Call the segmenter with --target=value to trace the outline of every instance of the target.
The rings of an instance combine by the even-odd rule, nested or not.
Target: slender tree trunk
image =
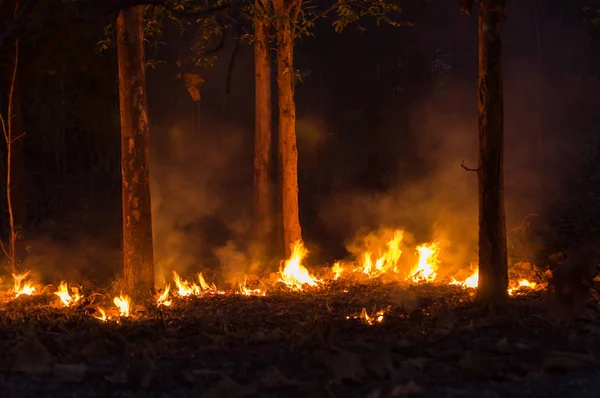
[[[508,277],[506,229],[504,198],[503,151],[504,144],[503,129],[503,89],[500,34],[502,21],[505,16],[506,0],[480,0],[479,5],[479,140],[480,151],[478,171],[479,193],[479,284],[477,297],[481,302],[492,306],[500,305],[507,299]]]
[[[9,242],[12,259],[11,264],[15,273],[17,263],[23,259],[25,254],[24,247],[19,235],[27,225],[27,203],[25,174],[24,137],[21,108],[21,97],[18,60],[18,40],[9,38],[0,50],[1,82],[6,101],[6,107],[5,120],[8,138],[7,143],[7,176],[5,188],[7,192],[6,198],[9,216],[10,236]],[[18,8],[18,1],[14,0],[5,3],[0,10],[3,15],[1,26],[5,26],[12,19]]]
[[[271,173],[272,167],[271,162],[272,122],[271,71],[270,52],[269,43],[270,27],[264,16],[259,15],[254,22],[255,40],[254,46],[255,66],[255,126],[254,157],[254,193],[256,249],[255,260],[260,260],[269,255],[267,248],[271,237],[273,221],[273,201],[271,187]],[[255,0],[257,9],[265,10],[268,4],[267,0]]]
[[[277,28],[277,40],[278,44],[277,55],[277,73],[279,116],[279,150],[281,162],[282,207],[284,242],[287,257],[291,254],[291,248],[295,242],[302,240],[299,218],[298,187],[298,174],[297,170],[298,160],[296,133],[296,111],[294,94],[295,78],[295,72],[293,60],[294,46],[294,27],[301,2],[297,0],[274,0],[275,13],[278,17]]]
[[[151,205],[149,177],[149,125],[147,111],[143,25],[144,21],[144,6],[135,6],[120,12],[117,21],[117,32],[120,106],[121,122],[121,145],[123,236],[124,274],[125,283],[131,294],[146,294],[154,288],[153,245],[152,236]]]

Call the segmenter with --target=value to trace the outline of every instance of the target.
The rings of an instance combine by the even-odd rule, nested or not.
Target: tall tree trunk
[[[121,144],[123,239],[124,271],[125,283],[131,294],[146,294],[154,288],[153,245],[152,236],[151,205],[149,177],[149,126],[147,109],[143,24],[144,20],[144,6],[135,6],[120,12],[117,21],[118,66],[119,72],[119,91],[121,122]]]
[[[291,249],[294,243],[302,240],[301,229],[299,219],[298,183],[298,156],[296,134],[296,111],[294,94],[295,78],[295,72],[293,60],[294,46],[294,27],[301,4],[300,0],[273,0],[275,12],[277,16],[277,73],[279,116],[279,148],[281,167],[282,208],[284,243],[287,257],[291,254]]]
[[[6,106],[5,119],[7,131],[11,141],[8,145],[10,152],[10,162],[7,166],[7,170],[10,170],[10,178],[4,181],[10,181],[10,187],[4,187],[10,190],[10,200],[6,199],[10,204],[12,215],[12,228],[11,234],[16,234],[11,239],[11,246],[15,245],[14,258],[17,262],[22,261],[25,255],[24,245],[21,239],[18,239],[18,235],[27,225],[27,202],[25,173],[24,138],[22,119],[21,96],[18,60],[18,41],[13,38],[7,40],[0,50],[1,79],[2,89]],[[18,7],[18,2],[14,0],[5,3],[0,12],[3,16],[0,25],[5,27],[13,19]]]
[[[258,15],[254,22],[255,40],[254,44],[255,80],[255,130],[254,153],[254,195],[256,251],[254,260],[264,260],[264,257],[270,255],[267,251],[268,244],[271,239],[273,210],[273,201],[271,187],[271,172],[272,168],[271,161],[272,123],[271,69],[269,41],[270,27],[264,15]],[[256,0],[255,4],[258,9],[265,10],[269,2],[265,0]]]
[[[504,198],[503,150],[504,143],[503,130],[503,89],[500,34],[502,21],[505,16],[506,0],[480,0],[479,5],[479,82],[478,86],[479,100],[479,141],[480,151],[478,171],[479,193],[479,283],[477,297],[482,303],[493,306],[501,304],[507,299],[508,275],[506,228]]]

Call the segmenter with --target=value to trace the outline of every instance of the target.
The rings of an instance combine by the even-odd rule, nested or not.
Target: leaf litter
[[[599,311],[596,303],[588,304],[586,316],[562,325],[547,317],[542,296],[535,292],[512,299],[507,314],[493,317],[473,313],[469,292],[458,287],[425,285],[406,288],[395,284],[351,285],[340,283],[295,294],[282,292],[262,297],[244,297],[225,295],[209,295],[198,298],[175,299],[171,307],[157,309],[150,306],[128,318],[105,322],[92,318],[83,306],[67,311],[48,305],[49,300],[41,297],[20,304],[8,305],[0,313],[0,378],[0,396],[132,396],[143,391],[147,397],[185,396],[202,397],[322,397],[493,396],[531,396],[568,394],[598,375],[597,357],[600,353],[600,325],[590,311]],[[381,322],[369,322],[354,315],[368,313],[365,309],[387,308]],[[600,387],[589,384],[586,388],[600,392]]]

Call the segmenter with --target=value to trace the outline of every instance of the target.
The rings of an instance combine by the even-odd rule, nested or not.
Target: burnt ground
[[[104,322],[91,317],[86,302],[75,308],[58,308],[51,294],[19,298],[3,305],[0,315],[0,397],[247,397],[384,397],[412,395],[438,397],[531,397],[600,397],[600,370],[595,359],[600,353],[600,326],[598,308],[592,300],[578,318],[568,322],[555,321],[548,314],[542,292],[532,292],[514,297],[505,313],[493,316],[479,312],[472,306],[472,291],[453,286],[422,285],[411,287],[388,284],[348,285],[341,281],[322,289],[302,293],[282,292],[263,297],[234,295],[207,295],[201,298],[177,299],[170,308],[138,307],[131,318]],[[388,309],[382,321],[371,325],[363,319],[351,317],[360,313],[364,307],[369,315],[380,309]]]

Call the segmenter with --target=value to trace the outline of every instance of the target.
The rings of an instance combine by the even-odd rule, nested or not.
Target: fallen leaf
[[[246,385],[240,385],[227,376],[223,375],[223,376],[219,383],[214,387],[206,391],[202,394],[202,398],[235,398],[255,395],[258,390],[257,385],[254,383]]]
[[[88,369],[87,365],[84,363],[80,363],[78,364],[54,364],[53,369],[53,373],[56,378],[61,381],[70,382],[78,382],[82,381],[85,376]]]
[[[494,349],[498,352],[508,354],[508,353],[512,353],[514,351],[513,347],[508,341],[506,337],[497,342],[494,346]]]
[[[405,385],[398,385],[394,387],[389,396],[392,397],[402,397],[414,395],[420,395],[425,393],[424,389],[413,381],[412,380]]]
[[[445,307],[438,315],[436,321],[436,327],[440,329],[450,330],[454,329],[458,319],[454,313]]]
[[[128,379],[132,382],[136,383],[143,388],[148,388],[150,385],[154,375],[155,367],[154,362],[145,354],[142,358],[134,358],[130,365],[127,373]]]
[[[264,372],[261,376],[259,382],[261,387],[265,389],[274,389],[285,388],[293,386],[299,386],[305,384],[304,382],[295,380],[289,379],[282,374],[277,367],[271,367]]]
[[[366,371],[377,379],[382,380],[386,379],[391,377],[395,370],[390,356],[383,352],[376,352],[369,355],[363,355],[363,365]]]
[[[344,380],[359,381],[365,376],[365,370],[361,358],[356,354],[344,350],[337,349],[328,351],[322,350],[316,354],[319,358],[331,372],[333,377],[333,382],[336,384],[341,384]]]
[[[117,371],[110,375],[105,376],[105,379],[111,383],[116,384],[124,384],[128,382],[127,372],[125,371]]]
[[[542,361],[542,366],[544,370],[570,371],[580,369],[595,362],[595,358],[592,352],[585,354],[563,351],[553,351]]]
[[[53,362],[54,358],[42,343],[37,338],[35,335],[31,335],[31,336],[12,349],[13,360],[11,368],[12,372],[19,372],[35,374],[41,374],[51,372],[50,364]]]

